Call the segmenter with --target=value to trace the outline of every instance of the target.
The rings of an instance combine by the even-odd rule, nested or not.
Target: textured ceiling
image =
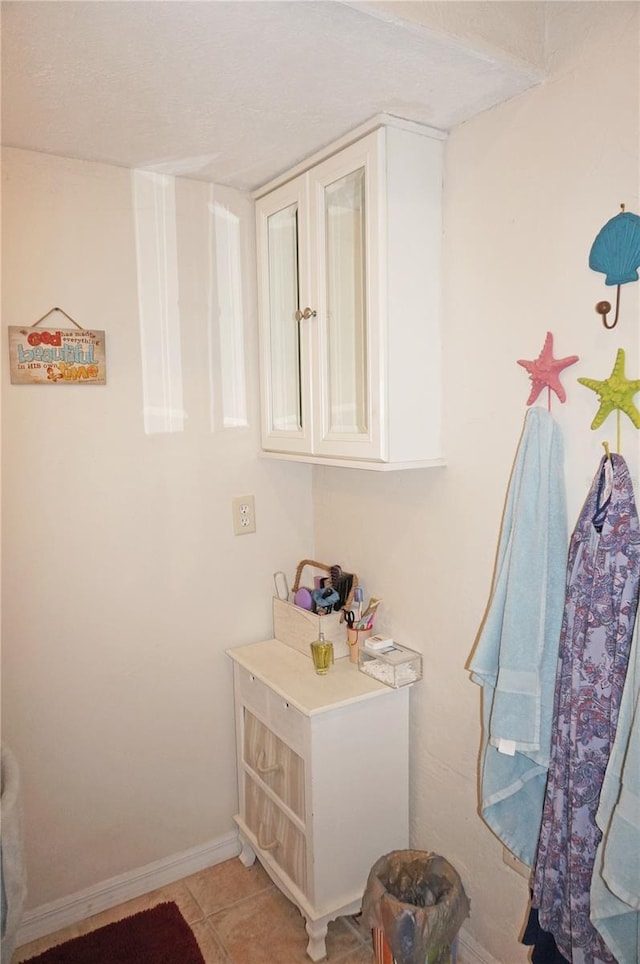
[[[230,0],[149,0],[115,0],[108,2],[19,1],[2,3],[2,142],[6,145],[119,165],[185,175],[250,190],[382,111],[447,129],[541,81],[541,71],[514,58],[496,56],[424,24],[385,14],[385,4],[349,3],[338,0]]]

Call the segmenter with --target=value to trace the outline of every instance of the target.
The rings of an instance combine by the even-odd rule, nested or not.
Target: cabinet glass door
[[[359,168],[324,187],[325,287],[328,389],[327,394],[328,432],[332,435],[364,435],[368,432],[367,335],[366,276],[365,169]]]
[[[298,204],[291,205],[268,216],[267,221],[268,294],[270,323],[270,347],[271,431],[280,432],[300,431],[302,427],[299,324],[295,317],[299,305],[298,270]]]

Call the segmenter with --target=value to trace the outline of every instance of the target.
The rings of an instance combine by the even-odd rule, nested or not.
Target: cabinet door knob
[[[263,825],[264,824],[260,823],[257,836],[258,844],[261,850],[266,851],[272,850],[279,846],[279,842],[276,836],[270,843],[263,842]]]
[[[296,321],[307,320],[312,317],[316,317],[317,313],[315,309],[311,309],[310,307],[307,307],[303,310],[298,309],[295,314]]]
[[[262,775],[280,771],[282,768],[280,764],[267,765],[265,752],[261,750],[256,763],[256,770]]]

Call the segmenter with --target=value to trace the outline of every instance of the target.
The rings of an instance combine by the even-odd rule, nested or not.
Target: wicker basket
[[[333,580],[332,571],[340,567],[333,567],[317,561],[309,559],[304,559],[298,565],[296,572],[293,588],[294,595],[302,585],[302,578],[305,568],[312,568],[324,573],[332,580],[332,586],[339,591],[339,588],[333,584]],[[345,599],[340,608],[346,609],[350,609],[353,603],[355,589],[358,587],[358,580],[357,575],[350,573],[343,573],[340,569],[341,575],[352,580],[351,585]]]

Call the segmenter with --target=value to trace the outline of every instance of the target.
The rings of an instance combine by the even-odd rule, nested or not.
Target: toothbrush
[[[362,618],[362,613],[363,591],[361,587],[356,587],[354,591],[354,600],[356,604],[355,621],[357,622]]]
[[[373,625],[377,609],[382,601],[371,596],[368,606],[364,613],[360,618],[356,628],[360,629],[370,629]]]

